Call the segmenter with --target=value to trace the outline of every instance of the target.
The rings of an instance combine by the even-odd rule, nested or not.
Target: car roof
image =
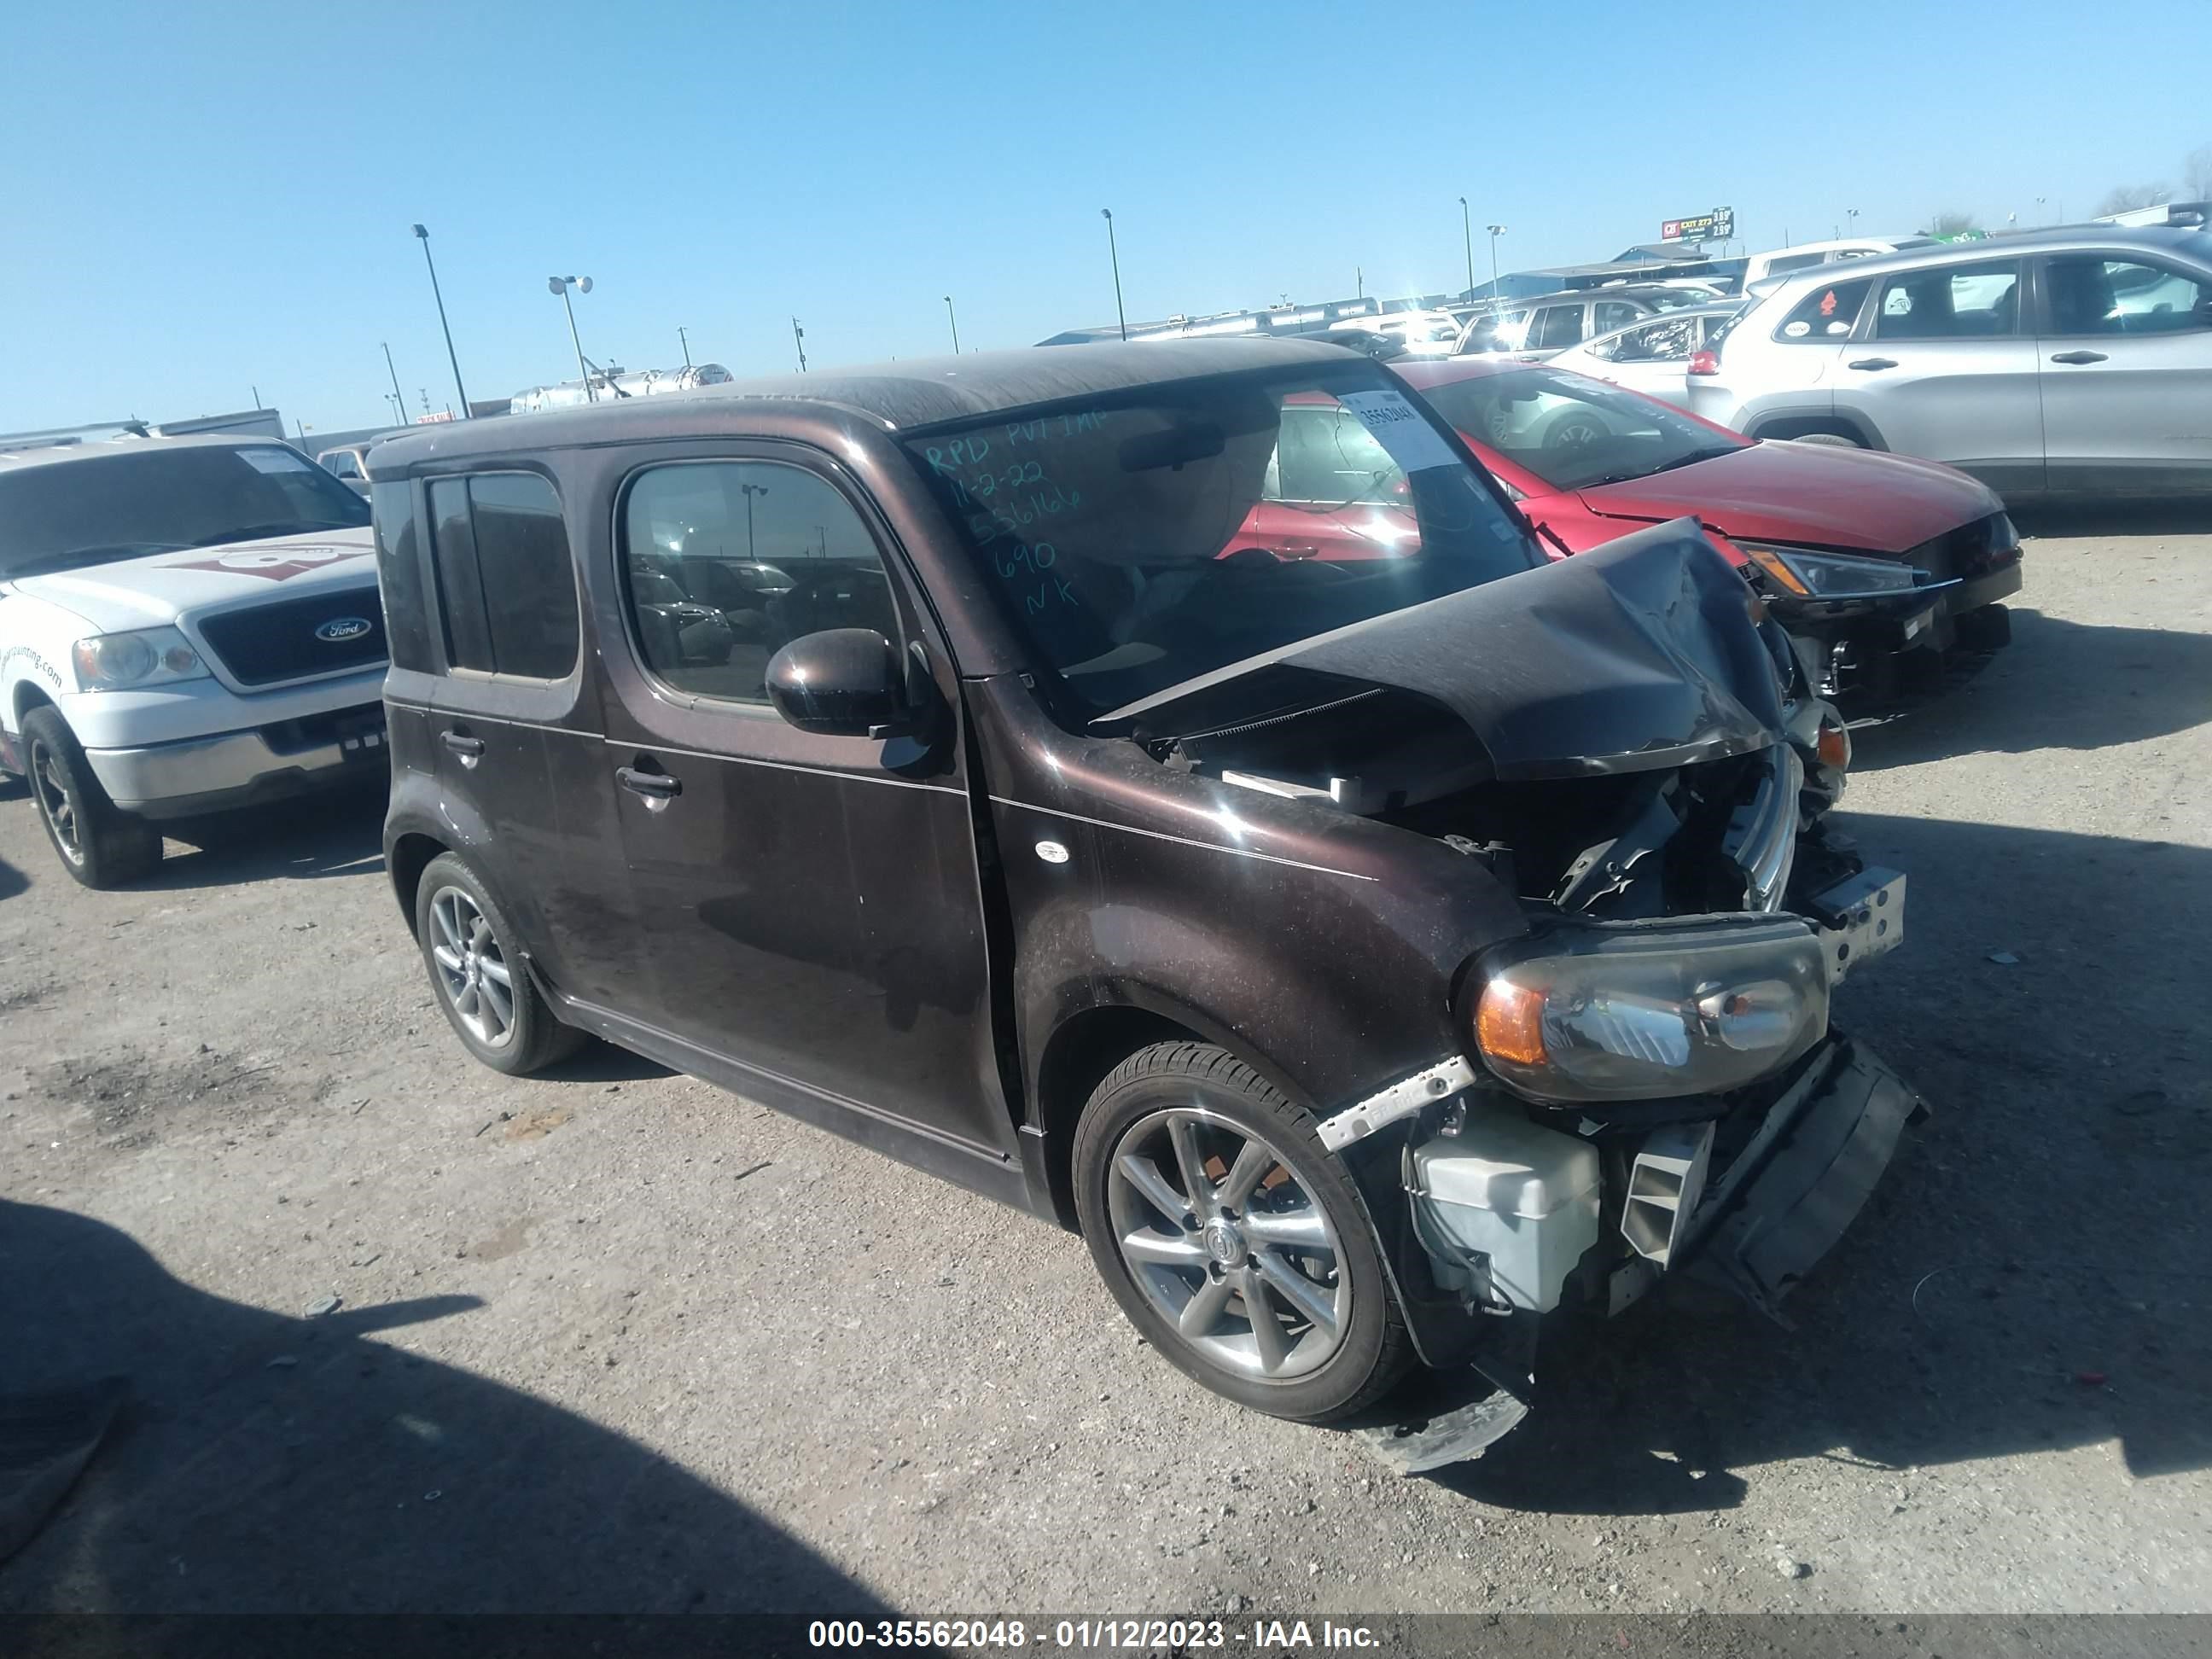
[[[22,469],[148,453],[161,449],[198,448],[292,447],[286,440],[271,436],[226,434],[164,434],[155,433],[143,436],[128,433],[104,438],[22,441],[15,444],[0,439],[0,476]]]
[[[1747,302],[1739,298],[1709,303],[1676,307],[1639,318],[1634,321],[1594,335],[1567,349],[1571,351],[1586,349],[1600,341],[1611,338],[1617,335],[1680,319],[1709,316],[1732,316],[1744,309]]]
[[[1866,257],[1782,274],[1778,285],[1766,290],[1761,303],[1772,303],[1785,295],[1800,299],[1808,289],[1870,276],[1961,264],[1971,264],[2026,254],[2075,252],[2194,253],[2201,258],[2212,239],[2196,228],[2162,226],[2132,228],[2112,227],[2059,228],[1954,243],[1935,243],[1889,254]]]
[[[482,418],[413,430],[376,443],[374,460],[380,477],[422,460],[460,459],[672,434],[687,428],[716,432],[742,428],[747,405],[773,405],[777,417],[837,421],[859,416],[886,431],[903,432],[1089,396],[1268,368],[1342,367],[1348,356],[1343,347],[1307,339],[1227,338],[1146,343],[1134,352],[1121,342],[1020,349],[895,362],[827,372],[738,380],[693,390],[522,415]]]

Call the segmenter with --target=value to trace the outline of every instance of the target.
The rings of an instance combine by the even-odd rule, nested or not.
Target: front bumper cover
[[[1721,1279],[1760,1310],[1778,1318],[1779,1301],[1834,1246],[1869,1199],[1894,1154],[1902,1129],[1929,1109],[1912,1088],[1863,1042],[1836,1032],[1770,1109],[1751,1139],[1710,1185],[1680,1252],[1700,1276]]]
[[[388,771],[383,709],[380,702],[270,726],[134,748],[87,749],[85,757],[101,786],[118,806],[150,818],[171,818],[255,804]]]

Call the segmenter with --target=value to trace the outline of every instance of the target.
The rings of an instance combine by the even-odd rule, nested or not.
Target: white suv
[[[386,654],[367,501],[283,443],[224,437],[130,437],[0,451],[0,770],[24,777],[63,866],[84,885],[109,888],[146,874],[161,857],[157,821],[252,804],[357,778],[388,775],[380,697]]]

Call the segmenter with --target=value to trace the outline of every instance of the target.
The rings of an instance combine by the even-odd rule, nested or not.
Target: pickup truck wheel
[[[1312,1116],[1222,1048],[1198,1042],[1169,1042],[1141,1049],[1111,1073],[1091,1096],[1076,1129],[1073,1171],[1082,1229],[1099,1272],[1133,1324],[1173,1364],[1216,1394],[1275,1416],[1322,1423],[1358,1411],[1390,1390],[1413,1361],[1410,1343],[1360,1203],[1346,1172],[1316,1137]]]
[[[559,1023],[531,980],[514,928],[484,884],[459,856],[447,852],[430,861],[419,880],[416,900],[416,933],[434,992],[450,1024],[472,1054],[487,1066],[508,1075],[528,1075],[575,1051],[586,1034]]]
[[[151,824],[113,805],[59,713],[49,707],[29,710],[23,720],[22,741],[30,791],[51,842],[70,875],[88,889],[105,890],[126,884],[150,872],[161,860],[161,837]]]

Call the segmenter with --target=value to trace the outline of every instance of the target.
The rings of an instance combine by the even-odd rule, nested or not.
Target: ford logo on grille
[[[356,639],[370,632],[373,625],[368,620],[355,617],[343,617],[328,620],[315,629],[315,638],[325,642],[336,643]]]

